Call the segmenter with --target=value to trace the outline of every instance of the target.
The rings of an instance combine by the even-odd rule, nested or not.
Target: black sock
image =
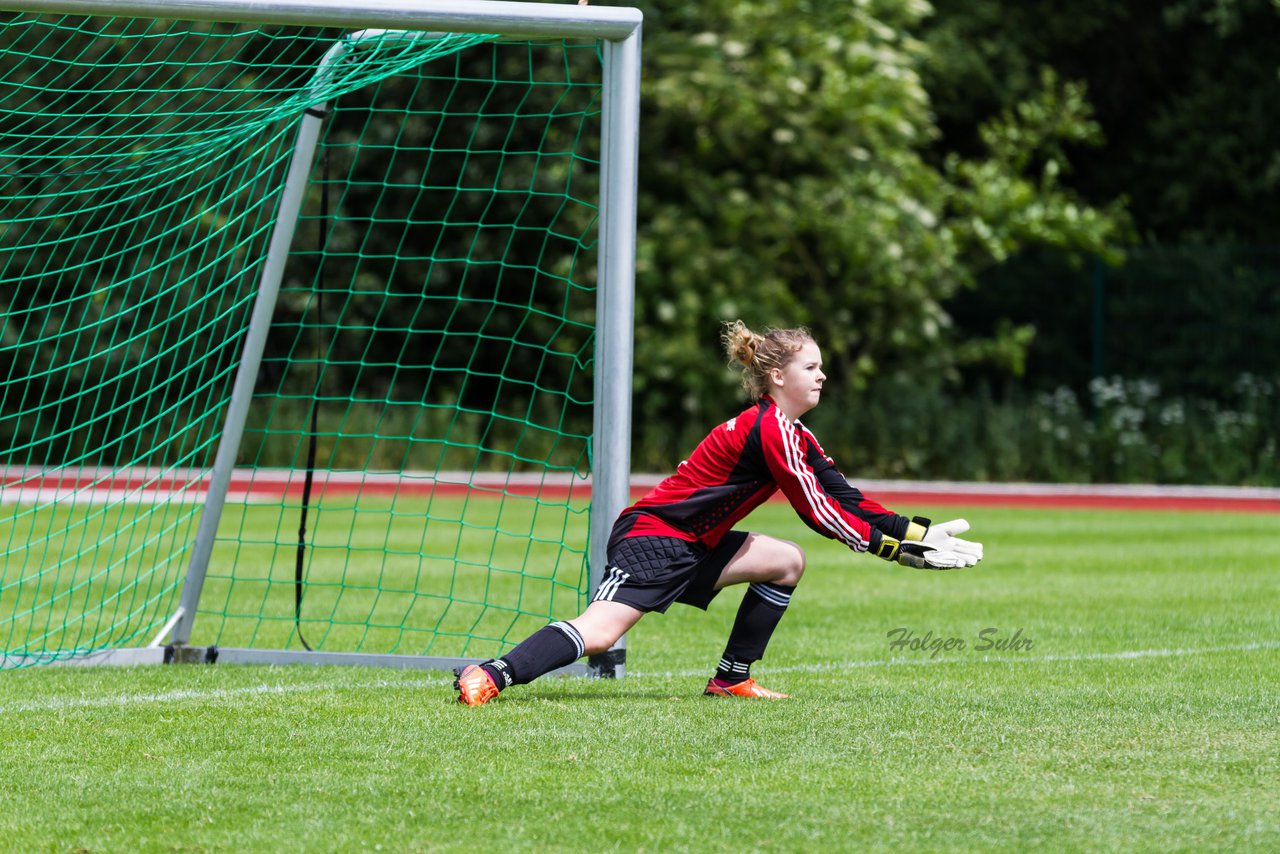
[[[751,677],[749,671],[751,662],[743,661],[737,661],[727,656],[721,658],[714,675],[717,680],[726,685],[731,685],[740,683]]]
[[[785,612],[795,588],[769,583],[754,583],[749,586],[740,606],[723,655],[715,674],[715,678],[725,683],[736,684],[749,678],[750,665],[761,658],[774,631]]]
[[[492,677],[500,690],[513,685],[526,684],[546,673],[572,663],[585,654],[584,642],[578,630],[570,623],[561,621],[550,624],[539,630],[515,647],[511,652],[499,659],[484,663],[480,666]]]

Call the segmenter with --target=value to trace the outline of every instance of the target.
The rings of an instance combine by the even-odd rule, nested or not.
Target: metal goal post
[[[612,521],[629,502],[630,445],[641,26],[642,14],[635,8],[523,2],[475,2],[471,0],[114,0],[0,0],[0,9],[18,12],[275,25],[339,27],[354,32],[335,44],[315,70],[317,85],[346,51],[357,49],[364,37],[416,38],[438,33],[478,33],[515,38],[587,38],[600,40],[603,65],[591,494],[589,588],[594,591],[604,573],[605,550]],[[281,195],[188,568],[177,608],[146,647],[110,649],[64,658],[56,663],[84,665],[186,662],[343,664],[432,669],[451,668],[471,659],[374,653],[197,647],[188,646],[283,276],[320,135],[323,110],[313,108],[300,115],[293,153]],[[615,676],[624,673],[625,639],[609,653],[564,669],[570,673]]]

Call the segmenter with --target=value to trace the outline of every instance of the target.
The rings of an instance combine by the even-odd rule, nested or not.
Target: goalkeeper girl
[[[850,485],[799,418],[818,404],[825,379],[819,347],[805,328],[773,329],[757,334],[738,321],[726,325],[722,340],[730,362],[741,366],[743,385],[754,402],[739,414],[714,428],[672,474],[617,518],[608,544],[606,572],[589,605],[576,619],[554,622],[536,632],[503,657],[463,667],[454,674],[460,703],[482,705],[510,686],[524,684],[587,655],[604,653],[647,612],[663,612],[675,602],[705,609],[723,587],[748,584],[720,662],[704,691],[706,695],[774,699],[788,696],[764,688],[750,676],[750,666],[761,658],[805,571],[805,555],[797,543],[733,529],[737,523],[779,489],[808,527],[853,549],[916,568],[948,569],[975,565],[982,556],[982,545],[955,537],[969,528],[963,519],[931,526],[929,520],[896,515]]]

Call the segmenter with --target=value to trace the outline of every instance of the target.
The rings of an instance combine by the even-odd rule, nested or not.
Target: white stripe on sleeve
[[[775,407],[774,412],[781,431],[788,469],[795,475],[814,517],[834,534],[841,541],[859,550],[865,550],[867,545],[862,536],[825,500],[826,494],[820,490],[812,470],[804,461],[799,432],[780,410]]]

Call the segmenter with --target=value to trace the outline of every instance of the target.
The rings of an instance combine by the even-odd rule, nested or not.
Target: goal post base
[[[166,663],[166,651],[163,647],[150,647],[110,649],[89,652],[37,654],[0,654],[0,669],[23,668],[33,666],[64,667],[123,666],[156,665]]]
[[[183,647],[174,649],[174,662],[262,665],[362,666],[389,669],[432,670],[450,671],[471,664],[476,664],[487,659],[468,657],[422,656],[403,654],[390,654],[213,647]],[[553,675],[598,676],[587,663],[575,663],[554,671]]]
[[[598,678],[619,678],[625,673],[626,650],[625,645],[611,649],[603,653],[589,657],[586,664],[591,676]]]
[[[0,663],[4,667],[20,667],[33,664],[56,667],[135,666],[170,664],[221,664],[270,666],[291,665],[334,666],[358,666],[388,669],[449,671],[486,660],[481,658],[315,651],[262,649],[170,645],[161,647],[126,648],[80,653],[58,657],[38,656],[4,656]],[[594,657],[589,661],[570,664],[545,675],[599,678],[615,678],[622,675],[622,661],[617,661],[609,672],[597,668]]]

